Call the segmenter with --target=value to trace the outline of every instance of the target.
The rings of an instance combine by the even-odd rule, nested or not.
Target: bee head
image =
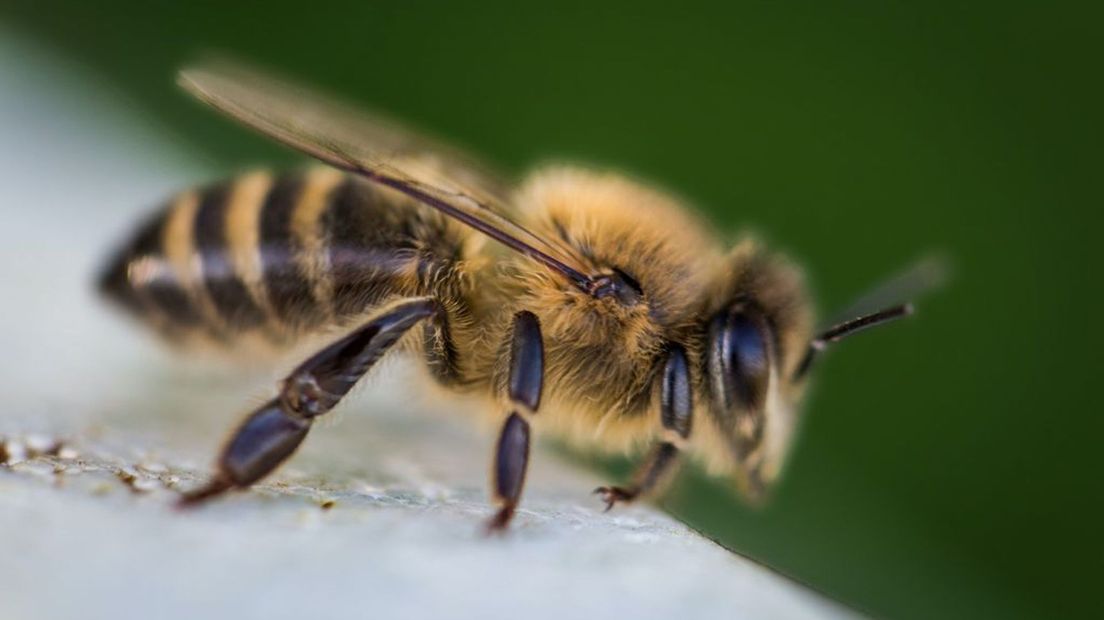
[[[767,254],[752,243],[744,243],[732,253],[720,294],[715,300],[706,334],[705,367],[711,421],[721,440],[725,461],[734,472],[741,492],[752,502],[760,502],[781,471],[796,427],[804,380],[793,381],[812,333],[812,318],[803,283],[796,270],[780,259]]]
[[[810,368],[826,346],[857,332],[911,314],[912,304],[895,301],[941,283],[947,268],[938,260],[925,261],[867,294],[841,315],[845,317],[815,334],[805,290],[796,270],[749,243],[736,248],[731,258],[724,291],[716,300],[708,328],[705,364],[712,421],[721,436],[742,493],[752,501],[760,501],[781,472],[800,418],[800,406]]]

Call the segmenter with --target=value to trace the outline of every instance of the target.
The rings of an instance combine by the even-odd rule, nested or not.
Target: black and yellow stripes
[[[325,167],[279,177],[260,172],[178,195],[163,210],[145,224],[117,256],[101,279],[101,288],[123,306],[173,336],[200,334],[221,342],[231,342],[243,334],[258,333],[273,341],[284,341],[297,334],[360,315],[394,295],[433,294],[426,274],[441,274],[458,255],[463,239],[438,216],[393,193]]]
[[[103,288],[124,302],[127,307],[147,316],[156,323],[189,328],[199,324],[201,319],[184,289],[177,280],[177,275],[166,259],[163,250],[165,233],[168,221],[164,214],[160,214],[145,223],[139,230],[125,256],[114,264],[103,281]]]
[[[224,337],[224,322],[214,305],[204,284],[204,275],[196,244],[197,216],[201,210],[201,204],[208,202],[207,196],[212,191],[201,193],[193,191],[187,191],[177,196],[167,212],[161,233],[162,253],[173,276],[172,281],[187,300],[185,306],[198,317],[198,322],[206,326],[214,336]]]
[[[332,203],[335,189],[347,178],[341,173],[331,168],[315,168],[305,175],[303,185],[291,221],[292,237],[300,250],[296,254],[296,261],[311,285],[311,296],[321,312],[332,314],[333,299],[329,253],[329,231],[322,224],[321,219]]]
[[[334,190],[345,178],[340,172],[326,168],[317,168],[305,174],[285,177],[277,180],[267,195],[260,222],[260,250],[265,284],[272,307],[280,321],[295,328],[310,327],[333,319],[332,306],[333,300],[328,249],[328,232],[321,224],[321,218],[331,203]]]
[[[416,280],[417,250],[419,240],[427,236],[414,230],[413,215],[405,212],[395,203],[386,200],[381,190],[351,177],[335,191],[330,205],[320,222],[329,241],[328,255],[332,281],[334,310],[340,317],[357,314],[390,294],[420,294]]]
[[[204,193],[194,218],[194,247],[200,266],[200,275],[210,302],[220,319],[228,329],[248,330],[262,326],[266,321],[266,315],[256,294],[251,294],[245,280],[249,271],[235,261],[231,227],[235,219],[248,219],[234,213],[238,210],[252,211],[259,215],[259,195],[243,195],[243,191],[231,182],[208,188]],[[257,251],[254,243],[252,251]]]
[[[303,251],[303,244],[294,235],[292,223],[297,205],[306,185],[305,177],[297,176],[285,176],[277,180],[269,192],[265,201],[260,222],[260,252],[264,277],[264,284],[277,319],[286,325],[298,328],[320,321],[323,314],[312,294],[312,287],[306,271],[297,259],[297,254]]]

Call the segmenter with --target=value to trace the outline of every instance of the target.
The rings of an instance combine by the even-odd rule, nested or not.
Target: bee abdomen
[[[258,332],[277,342],[363,314],[387,297],[424,293],[440,284],[439,279],[459,255],[461,236],[442,219],[397,194],[325,167],[306,172],[276,176],[258,172],[203,188],[183,192],[145,223],[110,263],[100,279],[100,289],[125,308],[172,336],[199,334],[227,343],[246,333]]]

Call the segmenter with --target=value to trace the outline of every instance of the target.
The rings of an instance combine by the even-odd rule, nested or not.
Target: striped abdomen
[[[204,188],[183,192],[146,223],[110,264],[100,280],[101,289],[120,304],[174,337],[201,334],[226,343],[245,333],[260,333],[275,342],[284,342],[301,333],[354,318],[390,296],[434,293],[450,284],[453,266],[459,258],[464,232],[434,212],[417,205],[397,193],[331,169],[319,168],[304,173],[275,176],[259,172]]]

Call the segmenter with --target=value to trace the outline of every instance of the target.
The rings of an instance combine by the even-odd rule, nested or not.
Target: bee
[[[201,340],[232,348],[249,339],[279,350],[317,334],[341,334],[289,372],[275,396],[244,418],[225,444],[210,482],[181,496],[187,506],[256,483],[293,455],[316,419],[333,410],[386,353],[400,350],[421,360],[427,379],[453,393],[480,397],[501,428],[493,452],[491,489],[497,509],[488,528],[501,531],[510,523],[523,493],[533,428],[601,449],[646,452],[633,483],[596,489],[608,508],[661,491],[684,455],[697,455],[714,473],[731,474],[743,495],[757,501],[778,478],[794,435],[810,370],[822,349],[848,335],[911,313],[907,302],[864,308],[818,332],[800,270],[750,238],[727,249],[679,199],[622,175],[570,166],[541,167],[515,188],[466,155],[369,113],[361,112],[263,72],[223,62],[183,70],[178,81],[187,92],[235,120],[323,163],[323,167],[279,175],[257,172],[179,194],[140,228],[107,265],[98,284],[108,297],[174,342]]]

